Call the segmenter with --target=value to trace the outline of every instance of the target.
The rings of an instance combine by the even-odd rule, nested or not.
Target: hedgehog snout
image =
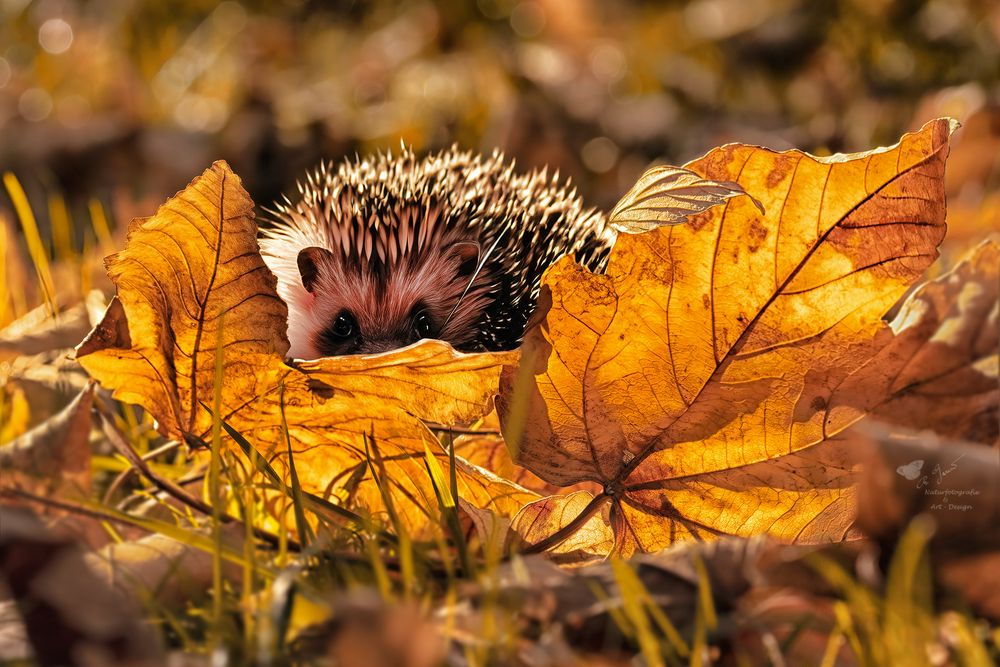
[[[366,340],[362,342],[358,350],[358,354],[376,354],[393,350],[406,346],[410,342],[406,340],[392,338],[394,339]]]

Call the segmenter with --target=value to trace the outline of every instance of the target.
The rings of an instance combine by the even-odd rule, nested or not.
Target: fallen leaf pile
[[[285,307],[257,250],[251,200],[224,162],[215,165],[149,218],[132,222],[125,250],[107,259],[109,274],[119,290],[105,317],[76,352],[83,367],[117,398],[146,407],[164,435],[189,442],[210,441],[216,412],[288,479],[292,452],[298,485],[345,507],[379,512],[384,500],[368,467],[383,464],[396,511],[410,530],[423,530],[436,495],[425,461],[426,447],[447,467],[448,454],[424,423],[462,426],[486,414],[496,393],[505,437],[524,473],[497,465],[498,440],[459,450],[483,468],[457,457],[457,492],[464,503],[507,517],[529,545],[595,553],[655,551],[681,540],[766,533],[787,541],[818,543],[842,540],[853,533],[855,459],[839,433],[870,411],[884,416],[895,410],[956,424],[947,402],[921,410],[928,393],[978,392],[974,408],[961,402],[962,436],[985,428],[996,402],[989,336],[973,341],[996,298],[968,292],[989,281],[992,245],[946,281],[915,294],[891,327],[881,318],[933,261],[945,232],[944,169],[952,123],[939,119],[890,148],[828,159],[734,144],[715,150],[681,170],[656,168],[643,177],[610,216],[621,233],[604,274],[592,274],[565,257],[544,275],[539,317],[518,353],[459,354],[440,343],[424,343],[384,355],[286,363]],[[955,345],[950,356],[917,347]],[[952,307],[957,325],[940,321]]]
[[[828,600],[839,579],[833,560],[862,561],[875,545],[930,544],[937,583],[962,592],[975,612],[1000,619],[1000,592],[974,583],[1000,549],[997,477],[1000,327],[1000,245],[988,239],[922,286],[946,232],[945,167],[954,123],[942,118],[886,148],[826,158],[732,143],[682,167],[654,167],[623,197],[608,218],[619,234],[604,272],[595,275],[565,256],[545,272],[537,311],[519,351],[465,354],[432,340],[380,355],[287,360],[286,309],[258,249],[252,200],[228,165],[218,161],[149,217],[133,220],[123,249],[105,260],[117,293],[74,354],[87,375],[73,375],[73,401],[48,421],[28,429],[26,383],[0,395],[6,443],[0,449],[4,502],[34,501],[58,518],[74,508],[106,521],[128,520],[154,535],[107,547],[87,567],[128,596],[128,579],[154,591],[184,562],[185,591],[206,590],[214,576],[240,577],[212,560],[210,538],[187,539],[156,517],[91,502],[91,448],[112,448],[128,465],[108,491],[109,498],[130,473],[141,475],[167,497],[227,524],[215,547],[240,562],[244,508],[236,490],[219,506],[216,454],[242,473],[266,499],[269,523],[246,527],[271,546],[303,548],[317,526],[331,523],[388,537],[405,578],[407,540],[468,543],[502,559],[518,551],[540,555],[506,561],[492,582],[475,581],[444,624],[417,609],[351,596],[332,605],[343,612],[321,625],[320,651],[357,653],[372,642],[352,640],[352,610],[397,637],[391,651],[406,653],[416,628],[428,628],[469,651],[497,608],[513,615],[517,637],[559,626],[545,650],[559,652],[597,642],[646,654],[644,609],[650,609],[675,654],[686,660],[697,648],[678,638],[711,629],[727,641],[749,632],[757,656],[770,650],[762,637],[799,632],[771,614],[781,582],[810,568],[824,572],[825,586],[803,583],[791,607],[823,598],[824,638],[844,624]],[[167,480],[122,437],[110,399],[142,407],[170,451],[182,447],[209,470],[206,478]],[[0,360],[17,364],[80,339],[93,318],[96,299],[63,311],[56,327],[28,319],[0,333]],[[16,535],[1,545],[9,579],[24,547]],[[602,559],[627,557],[574,573],[554,566]],[[93,405],[106,438],[92,443]],[[445,645],[430,640],[425,653],[439,661]],[[176,588],[159,603],[183,604]],[[718,626],[712,603],[733,622]],[[48,538],[42,550],[62,549],[60,538]],[[79,618],[59,622],[73,633]],[[20,604],[35,593],[14,591]],[[50,362],[69,364],[61,350]]]

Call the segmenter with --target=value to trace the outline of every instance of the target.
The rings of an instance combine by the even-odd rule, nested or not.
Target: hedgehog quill
[[[508,350],[519,345],[538,297],[541,274],[554,261],[567,253],[592,270],[602,269],[615,235],[602,212],[585,208],[575,190],[545,169],[521,174],[498,151],[487,157],[454,148],[419,159],[405,146],[399,154],[383,153],[334,165],[326,162],[308,175],[295,202],[287,198],[271,210],[274,226],[261,233],[262,258],[278,278],[278,293],[288,304],[289,355],[296,358],[378,353],[404,346],[425,338],[442,339],[462,351]]]

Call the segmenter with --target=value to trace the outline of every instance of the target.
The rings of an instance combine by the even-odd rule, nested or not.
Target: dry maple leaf
[[[951,271],[917,289],[906,301],[891,324],[897,336],[868,365],[872,369],[856,373],[841,391],[861,391],[860,384],[880,388],[874,395],[882,397],[877,405],[866,406],[878,419],[913,429],[928,429],[948,437],[987,444],[997,443],[999,438],[1000,384],[998,377],[1000,337],[1000,245],[987,240],[973,250]]]
[[[210,438],[213,425],[217,355],[221,355],[221,388],[217,412],[262,453],[279,473],[287,473],[287,448],[293,452],[299,480],[305,490],[376,511],[382,509],[381,495],[366,473],[372,442],[383,459],[400,516],[415,531],[429,525],[427,508],[437,506],[424,464],[426,442],[441,459],[448,457],[421,419],[448,425],[476,419],[489,409],[503,363],[511,363],[515,353],[459,354],[443,343],[427,342],[377,356],[328,358],[291,366],[285,363],[287,309],[275,292],[275,279],[260,259],[250,198],[226,163],[218,162],[148,218],[135,220],[130,226],[126,248],[107,260],[108,270],[119,291],[101,322],[77,349],[77,358],[87,371],[121,400],[141,405],[156,418],[160,432],[175,439]],[[537,496],[459,459],[457,463],[459,492],[471,503],[509,516]]]
[[[859,403],[875,403],[881,397],[838,392],[838,386],[893,337],[881,317],[935,258],[945,230],[943,176],[952,122],[937,119],[890,148],[820,159],[798,151],[777,152],[741,144],[721,147],[685,167],[709,180],[737,182],[748,194],[694,217],[686,224],[618,238],[604,275],[594,275],[565,257],[544,275],[542,300],[550,302],[546,316],[526,334],[520,366],[505,368],[499,406],[506,438],[519,451],[520,462],[548,482],[564,485],[592,479],[605,487],[582,512],[538,546],[549,546],[581,527],[607,502],[618,552],[653,551],[680,540],[767,532],[786,540],[819,541],[843,538],[850,527],[851,464],[833,450],[808,451],[864,415]]]
[[[270,388],[288,346],[285,330],[288,309],[275,293],[276,280],[264,264],[257,249],[253,204],[237,177],[225,163],[218,162],[162,206],[152,218],[137,218],[129,225],[126,248],[104,261],[118,292],[104,318],[77,349],[77,358],[87,371],[123,401],[140,404],[156,417],[161,433],[179,439],[186,433],[204,434],[211,429],[212,416],[198,405],[212,402],[216,352],[220,344],[225,351],[224,370],[228,388],[223,393],[223,405],[230,410]],[[223,316],[229,325],[219,329]]]

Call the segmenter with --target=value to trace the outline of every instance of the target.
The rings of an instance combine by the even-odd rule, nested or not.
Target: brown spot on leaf
[[[768,174],[766,181],[767,187],[773,189],[786,177],[793,166],[793,162],[778,158],[775,162],[773,167]]]
[[[768,236],[768,230],[759,218],[752,218],[748,226],[748,247],[751,253],[756,253]]]
[[[711,210],[689,217],[687,224],[689,226],[695,231],[699,231],[707,225],[712,219],[715,213]]]

